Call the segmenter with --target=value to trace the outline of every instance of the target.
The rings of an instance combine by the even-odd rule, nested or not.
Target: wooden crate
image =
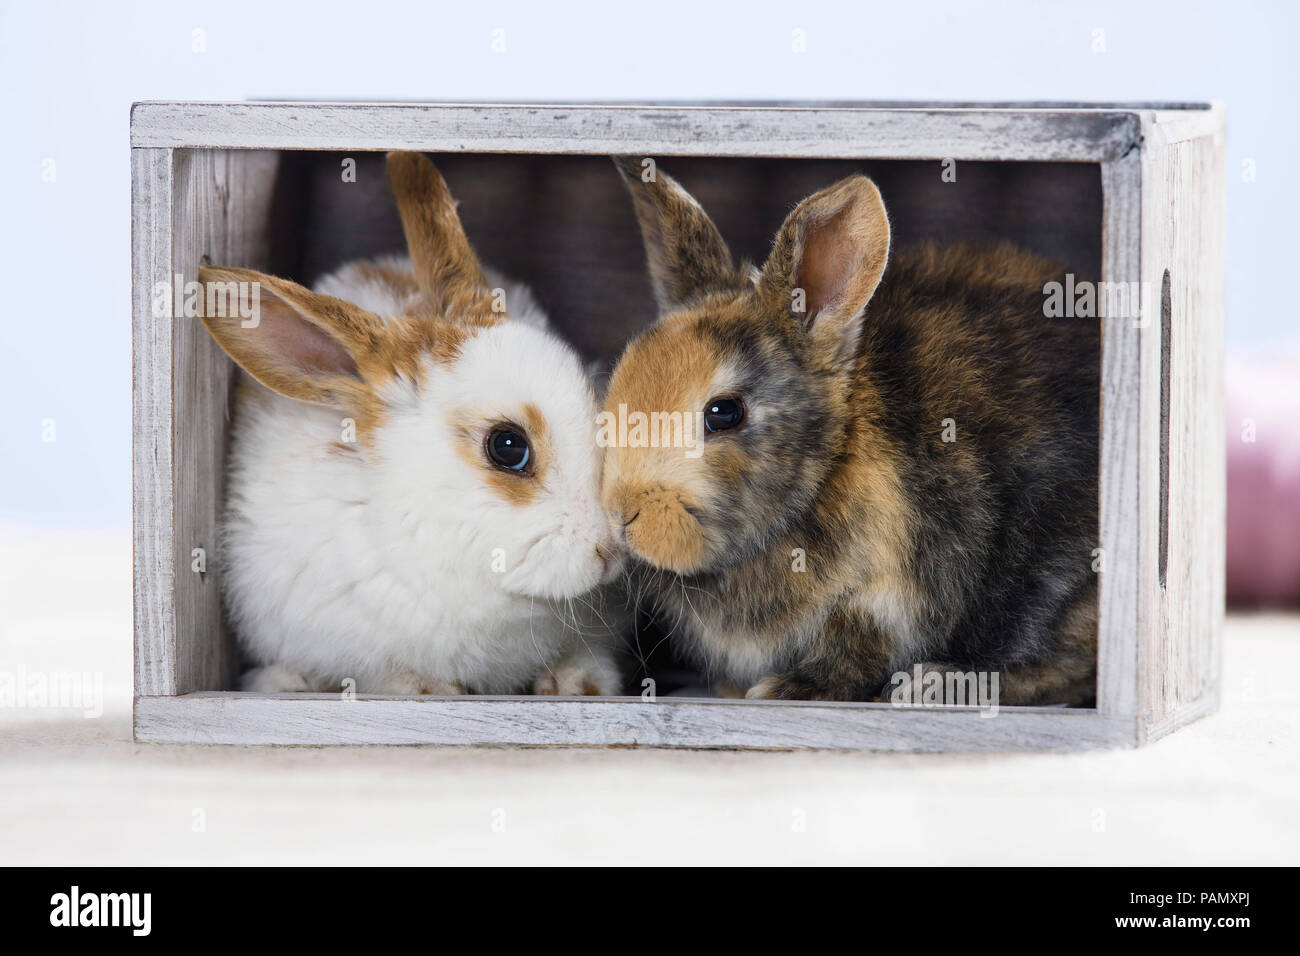
[[[1067,749],[1144,744],[1216,708],[1218,702],[1224,587],[1223,277],[1224,189],[1222,108],[1203,104],[853,104],[829,106],[572,106],[274,103],[139,103],[131,117],[133,250],[135,735],[141,741],[277,744],[411,743],[925,750]],[[786,173],[814,160],[827,169],[864,168],[873,176],[939,182],[942,160],[1001,185],[977,211],[983,230],[1029,222],[1048,246],[1055,240],[1098,268],[1100,280],[1160,290],[1135,319],[1106,321],[1103,334],[1100,482],[1101,601],[1097,709],[1005,708],[992,720],[972,708],[900,708],[885,704],[712,700],[679,698],[387,697],[234,693],[234,645],[224,626],[216,565],[193,571],[195,548],[211,553],[220,506],[232,366],[197,321],[155,314],[155,291],[177,274],[192,280],[201,261],[284,272],[285,201],[287,172],[349,156],[371,163],[389,148],[443,153],[438,162],[497,165],[529,156],[552,171],[613,153],[665,157],[665,169],[718,162],[739,175],[775,162]],[[514,220],[466,224],[484,256],[568,255],[538,272],[579,280],[588,268],[602,295],[582,299],[650,311],[629,205],[621,195],[597,208],[618,209],[616,253],[635,257],[638,275],[611,274],[575,243],[520,246]],[[562,330],[590,354],[606,354],[621,341],[575,303]],[[742,217],[760,197],[732,191],[728,207],[723,183],[717,197],[700,196],[728,234],[727,216]],[[884,188],[899,227],[925,213],[924,192],[898,185],[918,212],[905,217]],[[960,238],[974,220],[954,214],[936,219],[932,231]],[[594,210],[587,186],[557,200]],[[1043,189],[1058,226],[1042,227]],[[344,244],[336,253],[383,251]]]

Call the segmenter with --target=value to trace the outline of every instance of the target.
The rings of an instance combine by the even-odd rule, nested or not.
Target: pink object
[[[1300,345],[1269,357],[1230,358],[1227,364],[1227,558],[1226,579],[1227,601],[1230,606],[1300,606]]]

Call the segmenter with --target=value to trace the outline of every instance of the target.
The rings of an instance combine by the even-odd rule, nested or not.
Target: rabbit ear
[[[880,193],[870,180],[857,174],[802,200],[787,218],[775,240],[773,251],[762,271],[758,287],[770,307],[792,315],[831,364],[843,365],[852,361],[862,327],[863,314],[883,275],[890,247],[890,226]]]
[[[456,210],[456,204],[441,174],[422,153],[396,150],[387,155],[387,168],[417,280],[422,293],[436,311],[447,313],[454,303],[463,302],[486,293],[487,281],[479,261],[470,245]]]
[[[712,291],[731,291],[743,285],[728,249],[716,227],[695,199],[673,179],[637,157],[614,157],[615,164],[622,174],[631,194],[644,241],[654,293],[661,311],[666,312],[681,306],[694,297]]]
[[[279,393],[304,402],[329,405],[343,405],[366,389],[359,370],[377,350],[383,327],[382,319],[345,301],[311,291],[295,283],[250,270],[207,267],[199,269],[199,281],[204,293],[202,321],[227,355],[262,384]],[[217,304],[242,294],[242,301],[255,304],[246,318],[239,310]]]

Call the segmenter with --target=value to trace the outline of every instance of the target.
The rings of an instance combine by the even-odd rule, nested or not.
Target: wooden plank
[[[650,703],[634,698],[529,698],[525,697],[393,698],[362,696],[348,702],[334,695],[261,695],[230,693],[135,699],[135,734],[138,741],[254,745],[382,744],[635,746],[789,749],[851,749],[907,751],[1073,750],[1134,744],[1133,718],[1109,717],[1090,711],[1043,708],[1007,708],[989,718],[972,709],[900,708],[879,704],[663,699]]]
[[[1167,410],[1162,437],[1168,456],[1165,499],[1156,505],[1167,514],[1164,587],[1153,590],[1150,611],[1155,627],[1143,631],[1140,652],[1143,732],[1153,739],[1217,707],[1221,670],[1221,638],[1224,612],[1225,464],[1223,373],[1224,327],[1224,203],[1223,110],[1216,106],[1197,138],[1147,137],[1143,166],[1142,277],[1148,288],[1159,289],[1168,271],[1166,354]],[[1160,317],[1143,331],[1150,344],[1160,341]]]
[[[1138,139],[1139,119],[1133,111],[906,109],[635,106],[473,105],[318,103],[199,103],[143,102],[132,108],[132,145],[156,147],[464,151],[473,152],[805,157],[1068,161],[1109,161],[1125,155]]]
[[[721,107],[735,107],[881,109],[932,109],[989,111],[996,110],[1035,110],[1056,112],[1075,111],[1108,112],[1160,111],[1176,114],[1210,110],[1215,101],[1083,101],[1045,100],[1001,101],[947,100],[761,100],[684,100],[656,101],[645,105],[685,107],[698,106]],[[628,105],[623,101],[551,101],[543,105]]]
[[[1142,336],[1130,318],[1121,317],[1104,320],[1101,410],[1100,540],[1104,567],[1100,576],[1098,711],[1112,716],[1137,714],[1137,638],[1143,624],[1140,614],[1141,591],[1149,576],[1142,545],[1141,491],[1146,477],[1142,447],[1143,411],[1150,397],[1144,394]],[[1103,282],[1132,282],[1138,280],[1142,183],[1140,155],[1135,151],[1116,161],[1103,164]]]
[[[170,282],[172,169],[170,149],[132,149],[132,413],[134,685],[138,694],[177,694],[175,663],[176,623],[172,589],[174,565],[173,550],[171,340],[169,319],[153,315],[155,284]]]
[[[191,636],[176,647],[177,693],[233,687],[235,661],[233,643],[224,633],[220,592],[220,562],[215,543],[223,499],[224,458],[227,436],[229,395],[233,366],[197,318],[180,316],[172,322],[172,367],[175,528],[175,602],[178,633]],[[274,152],[213,150],[174,152],[173,193],[174,227],[170,266],[183,282],[196,281],[198,268],[204,262],[232,266],[265,268],[269,253],[269,221],[278,155]],[[204,549],[206,572],[196,573],[193,569],[193,549]]]

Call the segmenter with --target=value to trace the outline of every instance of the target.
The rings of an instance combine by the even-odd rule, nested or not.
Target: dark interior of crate
[[[957,162],[955,181],[945,181],[940,161],[891,161],[662,157],[658,167],[681,182],[711,214],[736,257],[761,263],[783,218],[801,198],[852,173],[863,172],[878,184],[889,212],[896,249],[927,240],[1010,240],[1060,262],[1081,277],[1100,278],[1102,195],[1099,166],[1083,163]],[[587,358],[613,363],[626,341],[656,317],[640,237],[626,190],[609,159],[605,156],[465,154],[433,155],[459,204],[459,213],[481,261],[532,287],[556,329]],[[383,154],[286,151],[280,156],[273,200],[270,271],[306,284],[352,259],[405,250],[401,227],[385,174]],[[661,625],[641,618],[628,690],[639,694],[642,677],[653,676],[660,695],[703,687],[702,681],[676,655]],[[356,182],[343,181],[343,160],[356,160]]]

